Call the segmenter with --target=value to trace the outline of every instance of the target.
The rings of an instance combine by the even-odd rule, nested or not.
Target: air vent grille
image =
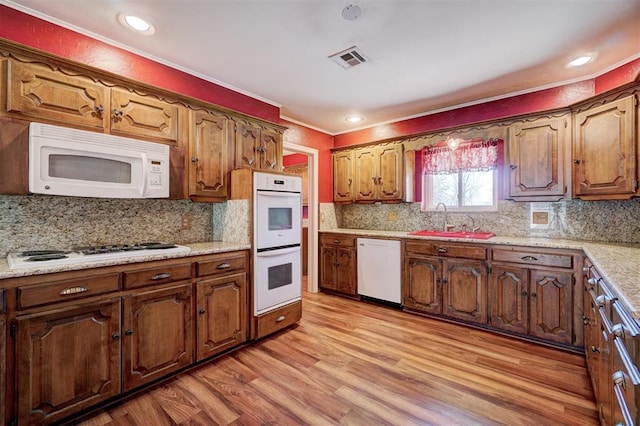
[[[355,46],[349,48],[329,56],[330,59],[345,69],[348,69],[361,64],[368,62],[369,60],[359,48]]]

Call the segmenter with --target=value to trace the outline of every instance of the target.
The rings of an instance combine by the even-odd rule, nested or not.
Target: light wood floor
[[[422,424],[445,425],[598,425],[596,409],[583,357],[386,308],[327,295],[305,293],[303,297],[303,318],[299,325],[177,377],[113,408],[84,421],[82,425],[291,425],[308,424],[399,425]]]

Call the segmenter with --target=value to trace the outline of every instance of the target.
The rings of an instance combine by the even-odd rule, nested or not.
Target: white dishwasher
[[[401,280],[400,241],[363,238],[357,238],[357,280],[358,291],[360,295],[394,303],[401,303]]]

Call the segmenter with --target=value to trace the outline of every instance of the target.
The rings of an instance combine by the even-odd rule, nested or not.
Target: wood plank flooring
[[[392,309],[322,294],[305,293],[303,297],[303,318],[299,325],[186,373],[82,422],[85,426],[104,425],[336,425],[406,425],[417,424],[452,425],[598,425],[597,412],[583,357],[492,334],[405,313]]]

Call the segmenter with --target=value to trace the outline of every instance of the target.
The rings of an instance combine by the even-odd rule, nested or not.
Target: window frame
[[[462,213],[473,212],[498,212],[498,196],[499,178],[498,167],[492,168],[493,180],[493,204],[490,206],[461,206],[461,197],[462,193],[461,189],[462,181],[461,177],[463,172],[474,171],[472,170],[458,170],[458,183],[459,187],[458,196],[459,206],[446,206],[449,212],[458,212]],[[421,211],[426,212],[433,212],[437,210],[437,205],[433,205],[431,195],[433,192],[433,184],[432,177],[435,174],[429,174],[423,173],[422,184],[422,194]]]

